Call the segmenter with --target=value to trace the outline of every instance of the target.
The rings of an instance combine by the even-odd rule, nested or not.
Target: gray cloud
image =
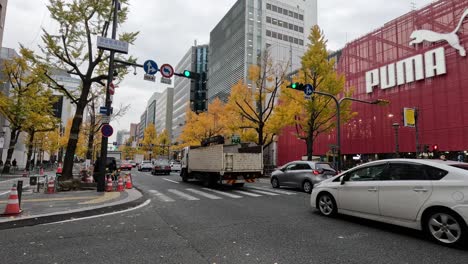
[[[134,0],[130,2],[130,12],[128,22],[119,28],[119,32],[139,31],[140,34],[134,46],[130,46],[130,53],[138,58],[138,62],[142,63],[147,59],[153,59],[159,64],[168,63],[175,66],[196,40],[201,44],[208,43],[210,32],[237,0],[190,0],[152,1]],[[387,1],[383,0],[327,0],[318,3],[318,21],[326,36],[330,49],[338,49],[343,47],[346,43],[380,27],[385,23],[411,10],[410,1],[404,0]],[[40,43],[41,27],[53,32],[57,30],[45,7],[47,0],[14,0],[8,2],[4,40],[4,47],[18,48],[18,43],[22,43],[31,48],[35,48]],[[116,90],[114,98],[115,108],[122,103],[131,105],[129,113],[113,124],[116,130],[128,129],[131,122],[138,122],[149,98],[155,92],[161,92],[166,86],[158,82],[154,83],[143,80],[143,70],[138,68],[138,75],[129,74]],[[431,2],[430,0],[413,0],[419,8]],[[184,69],[175,69],[181,71]]]

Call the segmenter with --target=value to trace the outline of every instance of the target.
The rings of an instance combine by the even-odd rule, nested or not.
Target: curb
[[[134,189],[138,191],[141,196],[137,199],[122,203],[109,206],[105,205],[98,207],[87,209],[85,208],[82,210],[77,209],[77,211],[66,213],[59,212],[59,213],[20,219],[18,219],[0,223],[0,230],[16,228],[39,225],[49,223],[68,220],[72,219],[76,219],[102,214],[120,211],[135,207],[144,203],[148,199],[141,190],[134,186]]]

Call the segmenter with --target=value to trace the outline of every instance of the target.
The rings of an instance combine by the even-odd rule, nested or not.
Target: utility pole
[[[99,169],[99,175],[97,179],[97,192],[105,192],[105,178],[106,170],[107,152],[108,138],[103,136],[102,135],[101,147],[101,151]],[[106,95],[105,106],[107,110],[106,116],[110,116],[111,112],[111,103],[109,89],[110,85],[113,80],[114,65],[114,61],[115,51],[111,50],[110,52],[109,65],[108,78],[106,88]],[[118,0],[113,0],[114,7],[113,16],[112,35],[112,39],[116,39],[117,27],[118,23],[117,18],[117,14],[119,9],[119,5],[120,5]]]
[[[399,139],[398,132],[400,125],[399,123],[393,123],[392,125],[394,129],[395,133],[395,152],[396,158],[399,158],[400,157],[399,152]]]

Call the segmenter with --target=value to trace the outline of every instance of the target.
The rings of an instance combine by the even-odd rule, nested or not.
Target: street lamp
[[[399,141],[398,132],[400,125],[399,123],[393,123],[392,125],[395,131],[395,152],[396,158],[399,158]]]

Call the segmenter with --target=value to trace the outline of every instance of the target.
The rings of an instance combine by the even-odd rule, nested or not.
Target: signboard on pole
[[[173,76],[174,72],[174,70],[172,66],[168,64],[163,64],[160,69],[161,75],[166,78],[171,78]]]
[[[101,132],[104,137],[108,137],[112,136],[113,132],[113,130],[112,126],[108,124],[104,124],[101,128]]]
[[[110,123],[110,116],[106,115],[101,115],[101,122],[102,124],[106,124]]]
[[[144,80],[155,82],[155,80],[156,80],[154,75],[145,74],[144,76]]]
[[[100,49],[108,50],[126,54],[128,54],[128,50],[129,44],[126,42],[109,38],[98,36],[97,39],[97,47]]]
[[[158,66],[156,62],[152,60],[148,60],[144,62],[143,67],[146,74],[150,75],[154,75],[159,71]]]
[[[107,108],[105,106],[101,106],[99,110],[99,113],[104,115],[107,114]]]
[[[413,108],[404,108],[404,126],[407,127],[415,127],[416,123],[415,114],[415,109]]]
[[[172,84],[172,80],[169,78],[167,78],[161,77],[161,81],[159,82],[170,85]]]

